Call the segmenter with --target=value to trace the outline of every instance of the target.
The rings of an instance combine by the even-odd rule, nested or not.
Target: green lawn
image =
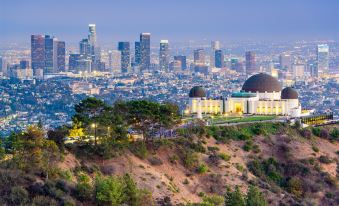
[[[223,119],[219,120],[220,119],[215,120],[214,118],[213,123],[213,124],[217,124],[234,123],[244,122],[261,121],[272,120],[276,118],[276,116],[251,116],[247,117],[224,117]]]

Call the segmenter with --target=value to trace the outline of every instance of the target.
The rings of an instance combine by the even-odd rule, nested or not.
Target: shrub
[[[98,203],[98,204],[105,205],[107,204],[112,205],[121,205],[124,201],[126,197],[123,190],[124,185],[120,178],[114,177],[105,177],[97,176],[95,180],[95,197]]]
[[[197,167],[199,163],[199,161],[197,153],[191,150],[186,150],[185,152],[184,150],[183,158],[184,166],[187,168],[192,169]]]
[[[174,154],[175,155],[173,155],[169,157],[169,161],[173,164],[176,164],[179,159],[179,157],[178,156]]]
[[[316,136],[320,137],[320,128],[316,127],[313,127],[312,129],[312,133]]]
[[[259,145],[255,144],[256,145],[253,145],[252,151],[255,153],[260,153],[261,151]]]
[[[313,151],[317,153],[319,152],[319,148],[313,145],[312,148]]]
[[[63,197],[63,201],[61,202],[63,202],[63,206],[76,206],[76,202],[72,197],[68,196],[67,195],[64,199]]]
[[[339,130],[336,128],[334,128],[331,132],[330,134],[332,139],[337,140],[339,139]]]
[[[319,137],[326,139],[330,138],[329,137],[329,131],[326,129],[321,129],[320,132]]]
[[[186,178],[183,182],[183,184],[188,185],[189,184],[189,180]]]
[[[226,194],[225,199],[225,206],[245,206],[245,202],[243,196],[243,195],[240,191],[238,186],[237,185],[235,189],[232,193],[232,191],[228,191]]]
[[[152,164],[150,165],[157,166],[162,165],[163,164],[162,160],[157,157],[153,156],[149,158],[148,157],[148,161]]]
[[[145,143],[143,142],[136,142],[132,144],[131,143],[130,149],[133,154],[134,154],[138,157],[142,159],[148,158],[147,157],[149,153]]]
[[[202,164],[197,168],[197,172],[200,174],[202,174],[206,173],[209,169],[207,165],[203,164]]]
[[[221,153],[220,152],[219,157],[225,161],[229,161],[231,158],[231,156],[227,154],[223,153]]]
[[[247,193],[246,200],[246,206],[266,206],[267,204],[267,202],[263,195],[259,190],[258,188],[252,185],[251,184]]]
[[[222,206],[224,205],[224,201],[225,201],[223,196],[215,195],[211,195],[209,196],[205,196],[202,198],[203,200],[202,204],[200,205],[205,206]]]
[[[49,197],[45,196],[37,196],[33,198],[32,202],[32,206],[56,206],[58,205],[56,200],[53,199]]]
[[[24,205],[28,203],[29,199],[29,195],[26,189],[20,186],[16,186],[11,188],[10,196],[10,201],[11,205]]]
[[[89,200],[91,199],[92,195],[93,187],[91,183],[91,180],[89,176],[83,173],[81,173],[78,177],[77,179],[78,181],[75,188],[75,193],[77,198],[82,201]]]
[[[210,145],[207,149],[209,150],[207,151],[214,152],[221,150],[217,147],[210,147]]]
[[[299,198],[302,197],[303,191],[302,183],[300,179],[295,177],[290,178],[287,182],[287,191]]]
[[[319,158],[319,160],[320,162],[325,164],[329,164],[333,162],[328,156],[321,155]]]
[[[303,137],[306,138],[311,138],[312,136],[312,132],[308,129],[302,129],[300,132]]]
[[[244,150],[248,152],[249,151],[252,149],[253,145],[253,141],[249,140],[247,140],[244,145],[243,148]]]

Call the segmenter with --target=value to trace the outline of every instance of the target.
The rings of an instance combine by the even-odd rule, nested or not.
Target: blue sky
[[[333,0],[197,0],[83,0],[0,0],[0,42],[22,42],[29,41],[29,34],[47,33],[70,42],[78,42],[81,38],[86,36],[88,23],[96,23],[99,42],[115,42],[121,40],[137,40],[139,32],[151,32],[153,40],[166,39],[173,41],[181,41],[209,39],[218,39],[223,41],[260,40],[275,40],[279,41],[290,40],[339,38],[339,0]]]

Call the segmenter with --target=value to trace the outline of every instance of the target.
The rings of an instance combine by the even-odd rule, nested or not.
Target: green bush
[[[243,150],[247,151],[247,152],[251,150],[253,146],[253,141],[249,140],[247,140],[244,145],[243,148]]]
[[[203,164],[202,164],[197,168],[197,172],[200,174],[203,174],[207,172],[208,172],[209,169],[207,165]]]
[[[211,195],[209,196],[205,196],[202,198],[203,200],[201,204],[199,205],[202,206],[223,206],[225,200],[223,196],[215,195]]]
[[[235,189],[232,193],[232,191],[228,191],[225,196],[225,206],[245,206],[245,203],[243,195],[240,191],[239,187],[237,185]]]
[[[125,199],[126,199],[126,195],[123,190],[124,186],[123,182],[119,178],[115,177],[107,177],[97,176],[95,180],[95,197],[98,204],[105,205],[107,204],[112,205],[119,205],[123,204]]]
[[[78,175],[77,179],[77,183],[75,189],[75,193],[77,198],[82,201],[89,200],[91,200],[93,190],[93,186],[92,186],[90,177],[87,175],[83,173],[82,173]]]
[[[302,197],[303,193],[303,189],[302,182],[299,178],[293,177],[289,179],[288,178],[287,185],[287,191],[292,194],[299,198]]]
[[[225,161],[229,161],[231,158],[231,156],[227,154],[223,153],[221,153],[220,152],[219,157]]]
[[[197,167],[199,163],[198,154],[195,152],[191,150],[187,150],[183,152],[183,162],[185,167],[189,169],[193,169]]]
[[[142,159],[148,158],[147,157],[149,154],[149,152],[146,146],[145,142],[143,142],[139,141],[141,142],[136,142],[131,144],[130,147],[131,152],[137,156],[138,157]]]
[[[316,136],[320,137],[320,131],[321,131],[319,127],[313,127],[312,129],[312,133]]]
[[[246,206],[266,206],[267,204],[267,202],[263,195],[259,190],[258,188],[252,185],[250,185],[247,193],[246,200]]]

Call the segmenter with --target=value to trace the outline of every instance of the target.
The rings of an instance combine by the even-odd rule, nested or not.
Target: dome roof
[[[298,92],[294,89],[290,87],[288,87],[284,88],[281,92],[281,99],[298,99]]]
[[[283,89],[282,88],[278,80],[270,75],[263,73],[258,73],[260,74],[256,74],[247,79],[243,85],[242,89],[243,91],[257,93],[255,92],[264,93],[265,91],[268,92],[279,92]]]
[[[205,89],[201,86],[196,86],[192,88],[189,93],[189,97],[192,98],[197,98],[206,97],[206,93]]]

